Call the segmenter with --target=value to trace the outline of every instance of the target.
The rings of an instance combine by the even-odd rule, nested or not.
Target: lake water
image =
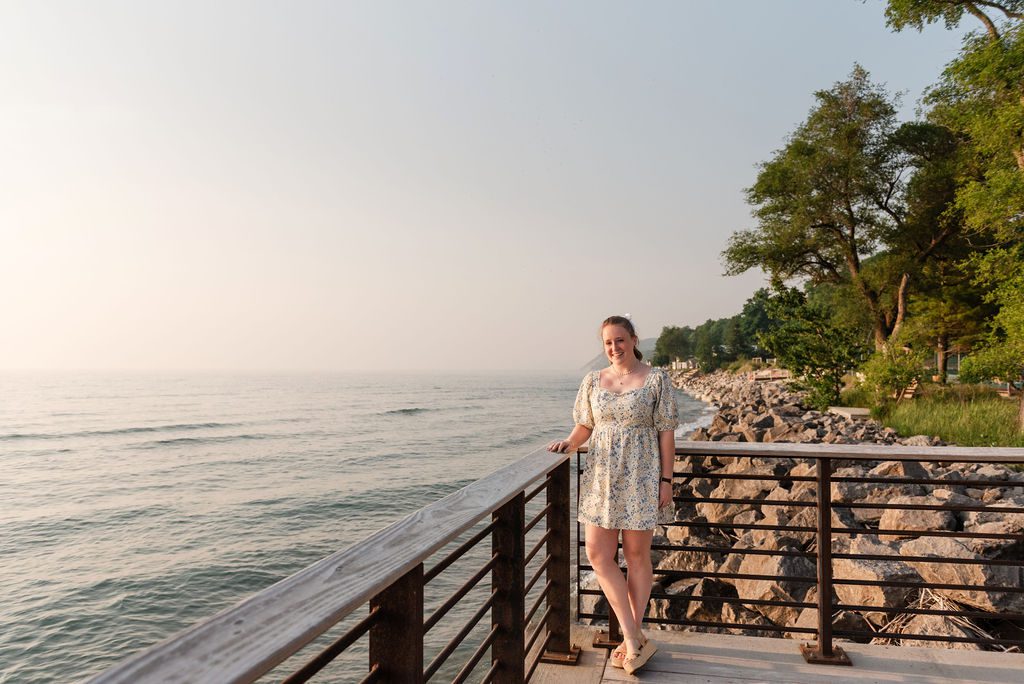
[[[580,375],[99,375],[0,375],[0,682],[64,682],[89,676],[287,576],[567,433]],[[684,423],[680,436],[711,419],[706,405],[680,393],[678,399]],[[449,580],[434,589],[444,596],[460,582]],[[344,681],[342,672],[326,681]]]

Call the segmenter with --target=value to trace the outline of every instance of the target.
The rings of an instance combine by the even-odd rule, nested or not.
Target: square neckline
[[[651,377],[655,372],[655,368],[651,367],[644,379],[644,383],[639,387],[621,392],[614,392],[601,386],[601,370],[594,371],[597,375],[597,385],[598,389],[614,396],[622,396],[645,389],[646,388]]]

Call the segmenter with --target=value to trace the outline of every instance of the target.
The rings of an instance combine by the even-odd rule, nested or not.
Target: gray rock
[[[917,615],[902,627],[901,632],[908,635],[943,636],[976,638],[976,635],[972,634],[943,616],[927,615]],[[932,648],[947,648],[967,650],[982,650],[979,645],[961,642],[945,642],[929,640],[915,639],[911,638],[900,639],[901,646],[912,646]]]
[[[979,560],[984,558],[969,549],[966,545],[955,539],[944,537],[922,537],[902,544],[900,548],[901,555],[913,557],[922,556],[935,558],[938,562],[923,562],[908,560],[908,564],[915,568],[925,581],[935,583],[995,587],[1024,587],[1024,568],[1017,566],[989,566],[973,564],[941,562],[950,559],[970,559]],[[993,591],[950,589],[934,589],[940,594],[983,610],[998,612],[1021,612],[1024,608],[1024,594]]]
[[[922,577],[915,569],[901,560],[898,545],[882,542],[874,535],[859,535],[851,540],[836,540],[833,552],[863,555],[891,555],[893,560],[876,560],[833,558],[834,577],[845,579],[875,581],[920,582]],[[905,587],[835,584],[833,589],[841,602],[848,605],[864,605],[891,608],[897,608],[905,606],[915,590]],[[867,612],[865,618],[880,624],[891,611]]]
[[[833,630],[865,632],[865,637],[852,640],[863,643],[870,642],[871,637],[866,635],[871,634],[872,628],[864,617],[855,612],[842,610],[835,613],[832,619]],[[817,629],[818,625],[818,611],[814,608],[806,608],[801,610],[798,618],[792,626]],[[798,632],[790,632],[786,636],[796,639],[814,639],[814,635]],[[837,639],[834,641],[844,641],[847,639]]]
[[[771,576],[776,577],[802,577],[815,578],[816,572],[814,564],[805,557],[746,555],[740,564],[739,573]],[[738,593],[744,599],[798,601],[803,599],[813,582],[743,579],[739,579],[734,582]],[[798,615],[798,609],[789,607],[744,604],[750,609],[763,615],[774,623],[784,625],[795,621]]]
[[[957,519],[951,511],[939,510],[885,509],[879,521],[879,529],[890,530],[906,530],[903,534],[889,535],[884,536],[892,538],[906,538],[918,536],[913,531],[944,530],[956,530]],[[900,505],[943,505],[942,501],[930,496],[895,496],[885,503]]]

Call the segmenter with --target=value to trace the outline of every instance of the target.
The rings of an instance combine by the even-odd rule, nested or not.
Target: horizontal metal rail
[[[497,590],[493,590],[488,598],[474,613],[466,623],[430,663],[424,672],[424,679],[428,679],[434,675],[441,666],[491,608],[498,593]]]
[[[427,632],[455,605],[470,591],[476,586],[483,577],[489,574],[496,564],[499,558],[497,554],[494,554],[485,565],[478,570],[426,619],[423,625],[423,631]]]
[[[282,684],[301,684],[306,682],[314,676],[370,630],[380,613],[379,607],[374,607],[371,611],[344,634],[313,658],[305,665],[291,675],[282,680]]]
[[[493,531],[495,523],[492,521],[477,533],[453,551],[441,561],[424,573],[424,583],[428,583],[483,539],[489,536]]]

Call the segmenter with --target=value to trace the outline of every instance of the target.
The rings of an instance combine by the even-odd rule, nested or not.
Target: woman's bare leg
[[[650,551],[653,535],[653,530],[622,530],[623,551],[628,569],[628,578],[627,589],[632,615],[639,634],[642,630],[643,620],[647,609],[653,582],[653,569],[651,560]]]
[[[637,649],[640,637],[640,629],[634,618],[626,579],[618,566],[617,557],[619,531],[607,529],[587,524],[585,530],[586,554],[591,565],[594,569],[599,583],[611,607],[618,619],[627,643],[627,653],[633,653]]]

